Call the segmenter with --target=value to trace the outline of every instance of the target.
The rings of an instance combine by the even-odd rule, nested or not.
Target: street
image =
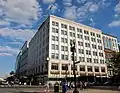
[[[48,93],[44,91],[46,89],[42,88],[0,88],[0,93],[25,93],[23,92],[30,93]],[[120,91],[116,91],[106,90],[92,89],[86,89],[88,90],[83,90],[78,93],[120,93]],[[66,93],[72,93],[73,90],[70,90]],[[54,93],[52,91],[54,90],[50,90],[51,92],[49,93]]]

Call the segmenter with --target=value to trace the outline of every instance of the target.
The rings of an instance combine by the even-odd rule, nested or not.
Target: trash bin
[[[59,92],[59,83],[57,81],[54,85],[54,92]]]

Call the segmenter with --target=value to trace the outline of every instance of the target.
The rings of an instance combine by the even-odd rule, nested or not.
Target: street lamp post
[[[74,80],[75,84],[75,88],[73,92],[74,93],[79,93],[78,89],[77,91],[76,79],[75,66],[75,52],[76,50],[75,45],[75,41],[71,42],[70,41],[72,55],[73,67]]]

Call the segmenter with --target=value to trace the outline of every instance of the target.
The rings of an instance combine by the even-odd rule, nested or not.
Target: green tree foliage
[[[120,52],[114,52],[111,58],[111,65],[113,69],[113,75],[120,75]]]

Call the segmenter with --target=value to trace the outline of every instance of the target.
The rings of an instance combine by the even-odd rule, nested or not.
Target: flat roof
[[[65,21],[72,22],[74,25],[74,23],[88,28],[102,32],[102,30],[89,26],[85,25],[75,21],[67,19],[53,15],[50,15],[50,17],[54,17]]]

